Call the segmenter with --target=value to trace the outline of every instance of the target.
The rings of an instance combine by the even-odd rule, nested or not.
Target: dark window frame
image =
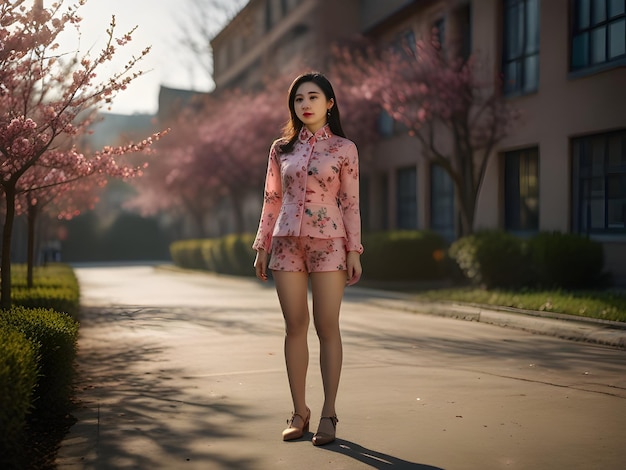
[[[430,228],[444,237],[448,242],[452,242],[456,237],[456,208],[455,193],[456,189],[451,177],[441,165],[431,164],[430,167]],[[443,176],[443,187],[438,187],[435,183],[437,177],[436,172],[441,172],[439,176]],[[447,209],[447,213],[442,215],[440,211],[441,206]]]
[[[502,61],[501,65],[503,81],[503,93],[507,96],[525,95],[537,92],[539,87],[539,80],[540,72],[539,68],[540,46],[540,0],[503,0],[502,10],[503,14],[502,21],[503,26],[502,37]],[[521,21],[523,27],[514,31],[523,36],[516,52],[509,51],[515,47],[508,40],[513,27],[510,23],[510,16],[516,8],[521,8],[523,17]],[[537,36],[535,41],[529,37],[532,30],[529,21],[528,13],[530,2],[537,3],[537,12],[535,32]],[[536,63],[536,71],[531,80],[528,75],[531,61]],[[513,19],[518,23],[520,22],[519,15]],[[511,70],[516,69],[513,77]]]
[[[539,180],[540,176],[539,167],[540,160],[538,147],[534,146],[504,153],[504,229],[509,232],[520,234],[531,234],[539,232],[540,200]],[[534,185],[531,184],[534,177]],[[531,174],[533,167],[535,171]]]
[[[571,190],[572,204],[572,232],[590,235],[626,235],[626,129],[578,137],[571,140],[571,155],[572,169],[571,178],[572,186]],[[621,225],[615,224],[611,217],[613,207],[611,203],[616,201],[618,209],[621,200],[622,219]],[[619,163],[611,162],[617,156],[612,153],[611,144],[621,141],[621,150],[617,159]],[[622,193],[622,197],[611,196],[613,192]],[[593,226],[600,218],[602,221],[601,226]],[[595,154],[594,149],[601,149],[600,154]]]
[[[439,43],[439,47],[444,50],[446,46],[446,17],[441,17],[433,23],[432,29],[436,31],[436,37]]]
[[[570,73],[576,75],[582,73],[596,72],[626,64],[626,0],[570,0],[570,48],[569,67]],[[621,45],[623,49],[623,53],[615,57],[610,57],[611,48],[613,43],[611,34],[612,28],[619,25],[623,27],[624,33]],[[604,41],[604,59],[593,62],[594,46],[600,41]],[[613,14],[611,7],[612,3],[621,1],[622,13]],[[595,12],[599,5],[603,5],[604,18],[596,18]],[[587,10],[583,19],[583,8]],[[581,54],[585,56],[583,61]]]

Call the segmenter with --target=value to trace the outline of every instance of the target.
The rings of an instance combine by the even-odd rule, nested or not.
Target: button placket
[[[299,182],[302,189],[301,193],[299,194],[300,198],[298,202],[298,207],[296,217],[300,220],[298,233],[302,233],[302,225],[304,218],[304,201],[306,197],[306,192],[308,172],[308,168],[314,149],[315,139],[313,135],[309,140],[304,143],[308,146],[307,152],[302,157],[302,167],[306,169],[306,171],[303,171],[303,176]]]

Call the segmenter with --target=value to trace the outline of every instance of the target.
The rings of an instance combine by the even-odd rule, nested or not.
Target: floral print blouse
[[[269,253],[273,236],[309,236],[315,238],[344,238],[347,251],[362,252],[359,201],[359,176],[357,147],[350,140],[334,135],[327,124],[313,135],[304,125],[291,153],[281,155],[276,148],[280,141],[276,142],[271,146],[265,184],[264,202],[257,234],[253,246],[254,250],[264,249]]]

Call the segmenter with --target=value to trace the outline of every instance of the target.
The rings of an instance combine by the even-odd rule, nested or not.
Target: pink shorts
[[[280,271],[301,272],[322,272],[346,270],[346,252],[344,238],[323,238],[301,237],[274,237],[272,241],[272,251],[268,269]]]

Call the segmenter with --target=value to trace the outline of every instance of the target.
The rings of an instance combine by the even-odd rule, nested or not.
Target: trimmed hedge
[[[13,305],[29,308],[45,308],[64,313],[74,318],[77,316],[79,308],[79,294],[78,290],[70,287],[34,287],[30,289],[26,288],[13,288],[12,293],[12,299]]]
[[[170,252],[174,264],[186,269],[200,269],[225,274],[245,276],[254,276],[253,265],[255,254],[251,247],[255,236],[251,234],[232,234],[219,238],[183,240],[172,243],[170,247]]]
[[[472,283],[490,288],[498,287],[505,288],[516,288],[527,284],[530,276],[529,267],[529,259],[524,245],[520,239],[506,232],[491,230],[485,230],[462,238],[456,241],[450,246],[449,253],[451,258],[455,260],[463,273]]]
[[[527,287],[576,289],[599,287],[607,282],[607,277],[603,272],[604,262],[602,245],[583,236],[572,234],[542,232],[526,240],[502,231],[491,230],[478,232],[458,240],[451,245],[449,252],[467,278],[473,283],[488,288],[512,288]]]
[[[6,468],[17,468],[21,449],[24,444],[26,418],[32,407],[32,395],[36,385],[38,369],[37,360],[37,345],[25,338],[23,334],[6,327],[0,327],[0,464]]]
[[[251,247],[254,241],[254,236],[250,234],[232,234],[221,238],[204,241],[202,252],[204,261],[207,267],[213,267],[215,272],[226,274],[244,276],[253,276],[254,272],[253,265],[255,256],[255,252]]]
[[[529,240],[529,248],[533,270],[533,276],[538,286],[545,288],[559,287],[569,289],[589,288],[602,286],[607,280],[603,272],[604,264],[604,255],[602,245],[583,236],[575,234],[565,234],[557,232],[542,232]]]
[[[443,278],[446,274],[446,261],[445,256],[446,242],[440,235],[429,231],[389,231],[383,232],[368,233],[363,235],[363,243],[365,250],[361,258],[364,274],[364,279],[377,280],[435,280]]]
[[[35,408],[38,412],[54,414],[58,411],[62,411],[67,407],[71,391],[73,372],[73,363],[76,353],[76,346],[78,335],[78,323],[67,315],[53,310],[40,308],[31,309],[18,306],[0,314],[0,327],[8,331],[19,332],[29,341],[36,345],[39,358],[38,365],[39,374],[34,397]]]
[[[207,269],[203,260],[202,249],[203,239],[190,239],[188,240],[182,240],[174,242],[170,245],[170,254],[174,264],[186,269]]]
[[[51,264],[44,267],[35,267],[33,274],[33,288],[27,289],[26,265],[12,265],[12,309],[0,312],[0,468],[26,468],[31,450],[25,448],[25,430],[31,413],[35,419],[57,418],[69,409],[79,324],[71,316],[77,314],[80,294],[78,282],[72,267],[62,264]]]

